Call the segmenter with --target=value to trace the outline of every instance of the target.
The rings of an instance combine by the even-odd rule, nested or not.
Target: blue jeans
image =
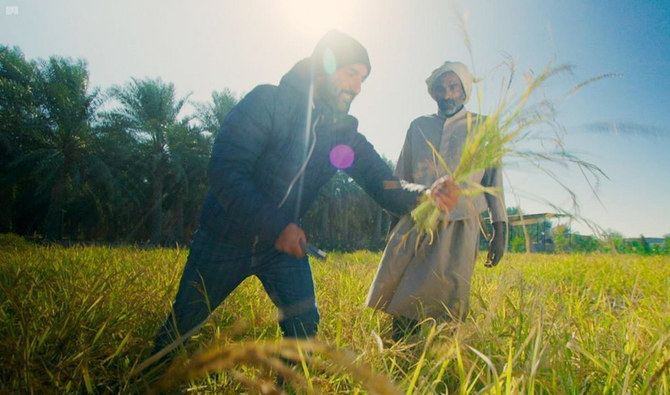
[[[294,337],[298,338],[311,337],[316,334],[320,317],[316,303],[312,273],[307,257],[299,259],[272,248],[252,254],[251,249],[227,245],[211,238],[200,228],[195,234],[181,280],[172,311],[158,332],[155,341],[154,352],[161,350],[179,336],[183,335],[207,319],[210,314],[243,280],[252,275],[258,276],[272,302],[279,308],[279,323],[285,337]]]

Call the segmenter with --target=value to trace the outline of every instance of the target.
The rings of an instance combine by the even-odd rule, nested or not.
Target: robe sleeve
[[[494,194],[485,193],[485,198],[488,206],[489,214],[492,223],[495,222],[507,222],[507,214],[504,199],[504,194],[502,188],[502,167],[493,167],[486,170],[482,182],[483,187],[484,186],[496,187],[500,189]]]

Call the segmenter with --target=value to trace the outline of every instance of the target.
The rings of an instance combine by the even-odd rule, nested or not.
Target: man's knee
[[[320,315],[316,306],[315,306],[301,314],[282,318],[279,323],[285,337],[296,338],[314,337],[317,332],[320,319]]]

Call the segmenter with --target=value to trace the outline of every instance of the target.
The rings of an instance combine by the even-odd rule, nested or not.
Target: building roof
[[[520,215],[518,214],[514,214],[508,215],[508,222],[510,226],[516,226],[526,224],[524,225],[535,224],[547,220],[551,218],[563,217],[565,214],[545,213],[537,213],[535,214],[524,214]],[[485,219],[489,219],[488,215],[483,217]]]

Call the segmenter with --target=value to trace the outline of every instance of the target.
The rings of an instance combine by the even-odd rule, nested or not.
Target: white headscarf
[[[470,98],[472,89],[473,77],[466,65],[460,62],[456,62],[446,61],[445,63],[433,71],[430,76],[425,80],[428,87],[428,92],[432,95],[431,88],[438,77],[447,72],[452,71],[458,76],[461,81],[465,94],[464,104],[467,103]]]

